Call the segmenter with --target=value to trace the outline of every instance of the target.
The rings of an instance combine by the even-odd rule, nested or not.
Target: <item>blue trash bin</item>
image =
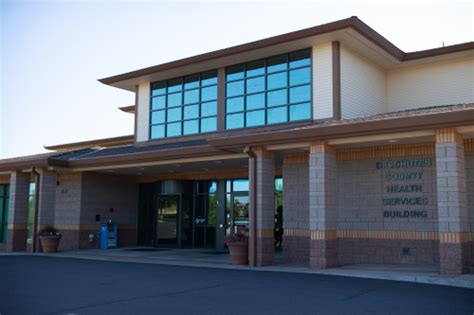
[[[100,249],[104,249],[103,250],[111,248],[116,248],[117,246],[117,225],[116,223],[108,222],[102,222],[100,228]]]

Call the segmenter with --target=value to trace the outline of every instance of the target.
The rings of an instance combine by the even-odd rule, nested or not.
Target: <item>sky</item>
[[[129,92],[101,84],[97,79],[256,40],[353,16],[357,16],[403,51],[414,51],[472,41],[474,36],[473,5],[471,1],[398,1],[393,3],[380,1],[365,2],[355,1],[338,2],[300,1],[283,2],[267,1],[200,1],[70,1],[18,1],[0,0],[0,158],[4,158],[46,152],[44,146],[133,134],[133,115],[121,112],[118,107],[134,104],[134,94]]]

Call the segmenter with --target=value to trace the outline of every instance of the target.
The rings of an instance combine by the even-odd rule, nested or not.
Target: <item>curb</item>
[[[320,275],[346,277],[360,278],[364,279],[383,280],[405,282],[433,285],[439,285],[463,288],[474,289],[474,274],[472,279],[462,279],[463,276],[426,275],[408,274],[400,274],[355,270],[350,270],[337,268],[322,270],[316,270],[308,268],[300,267],[269,266],[256,268],[245,266],[239,266],[228,264],[218,264],[210,262],[192,262],[184,260],[180,261],[175,259],[170,260],[160,259],[153,260],[134,257],[127,257],[110,255],[106,256],[96,256],[58,253],[54,254],[34,253],[1,253],[0,256],[30,256],[53,257],[101,261],[131,263],[139,263],[161,265],[187,267],[238,270],[261,272],[277,272]]]

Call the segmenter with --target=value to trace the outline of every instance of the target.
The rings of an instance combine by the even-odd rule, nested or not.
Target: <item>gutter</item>
[[[256,155],[252,147],[248,146],[243,150],[249,157],[249,176],[251,175],[250,205],[249,212],[249,228],[250,232],[249,239],[249,265],[256,268],[256,195],[257,191],[256,178]]]

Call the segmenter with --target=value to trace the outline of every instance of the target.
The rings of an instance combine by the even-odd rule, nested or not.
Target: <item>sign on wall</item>
[[[431,198],[427,197],[426,190],[426,173],[425,169],[433,166],[433,159],[406,159],[400,160],[381,161],[376,163],[376,169],[383,171],[383,182],[384,184],[382,198],[383,214],[384,218],[425,218],[428,216],[425,207],[432,204]]]

